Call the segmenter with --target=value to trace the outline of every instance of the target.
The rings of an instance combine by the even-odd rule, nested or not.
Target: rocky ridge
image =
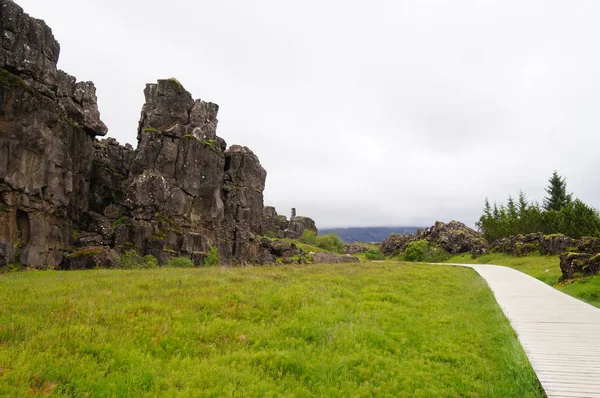
[[[305,230],[310,230],[317,234],[319,233],[315,223],[311,218],[303,216],[297,216],[295,208],[292,208],[291,217],[289,221],[286,216],[278,214],[275,208],[271,206],[265,206],[262,217],[262,230],[264,235],[280,238],[299,239]]]
[[[424,240],[438,245],[450,254],[471,253],[475,256],[481,255],[487,253],[488,249],[488,245],[485,241],[482,234],[457,221],[452,221],[448,223],[438,222],[433,226],[419,231],[415,234],[408,235],[392,234],[382,241],[381,246],[382,253],[386,255],[395,255],[404,251],[409,243],[420,240]]]
[[[187,256],[200,263],[211,246],[218,247],[223,263],[246,263],[262,257],[265,250],[255,237],[262,233],[263,195],[266,173],[255,154],[248,148],[235,145],[228,148],[224,140],[216,135],[218,105],[195,99],[174,78],[147,85],[137,136],[137,148],[119,145],[114,139],[96,140],[109,130],[101,120],[93,83],[79,81],[57,68],[60,46],[45,23],[28,15],[11,0],[0,0],[0,209],[0,264],[19,263],[38,268],[75,268],[96,266],[115,259],[115,251],[135,249],[140,253],[153,255],[162,263],[174,256]],[[80,259],[93,252],[86,261]]]

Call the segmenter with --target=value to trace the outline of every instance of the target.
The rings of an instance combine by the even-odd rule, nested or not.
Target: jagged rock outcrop
[[[564,253],[560,255],[560,266],[562,274],[561,280],[571,279],[578,276],[588,276],[598,274],[600,271],[600,254],[595,255],[584,253],[570,253]]]
[[[543,255],[556,255],[568,252],[595,254],[600,252],[600,238],[586,237],[578,239],[571,238],[562,234],[555,234],[545,235],[541,233],[533,233],[525,235],[517,235],[499,239],[495,241],[491,244],[490,251],[505,253],[518,256],[522,256],[537,252]]]
[[[263,195],[266,172],[250,149],[235,145],[227,148],[225,141],[216,135],[218,105],[194,99],[176,79],[167,79],[145,86],[145,99],[138,130],[138,145],[135,150],[129,145],[121,146],[114,139],[94,140],[107,132],[98,110],[94,85],[90,82],[81,82],[56,68],[60,48],[50,29],[43,21],[32,18],[11,0],[0,0],[0,189],[0,265],[15,262],[41,268],[79,268],[105,261],[100,255],[90,260],[75,254],[94,252],[88,247],[101,248],[108,262],[114,260],[112,249],[121,250],[135,249],[142,254],[152,254],[163,264],[171,256],[184,255],[200,263],[211,246],[217,246],[224,264],[262,261],[268,253],[255,238],[262,231]]]
[[[424,240],[436,244],[451,254],[470,253],[477,255],[485,254],[488,250],[488,246],[484,239],[482,234],[457,221],[453,221],[446,223],[437,221],[434,226],[430,227],[411,235],[406,235],[392,234],[382,242],[381,247],[382,254],[391,255],[398,254],[406,249],[406,246],[411,242],[419,240]]]
[[[363,244],[358,243],[354,242],[356,243],[352,243],[346,244],[344,246],[344,253],[347,254],[356,254],[365,253],[368,249],[369,251],[369,247]]]
[[[100,119],[96,102],[95,89],[91,82],[76,82],[75,78],[56,69],[60,48],[49,27],[42,21],[30,17],[17,5],[9,0],[0,0],[0,251],[0,264],[19,262],[37,267],[56,266],[61,262],[64,251],[71,244],[74,225],[82,220],[88,208],[88,197],[94,152],[94,136],[106,134],[107,129]]]
[[[318,234],[318,230],[315,223],[311,218],[302,216],[296,216],[295,209],[292,209],[292,216],[288,222],[287,216],[278,215],[275,208],[270,206],[265,206],[262,215],[262,234],[280,238],[299,239],[305,230],[310,230]]]
[[[558,245],[556,241],[544,241],[544,236],[540,233],[534,233],[532,234],[511,236],[506,238],[499,239],[493,242],[490,248],[490,251],[504,253],[516,256],[525,256],[540,250],[544,247],[547,250],[553,250]],[[544,246],[542,246],[541,242],[545,242]]]

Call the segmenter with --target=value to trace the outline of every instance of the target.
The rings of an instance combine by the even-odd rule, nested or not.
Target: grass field
[[[454,263],[474,264],[472,263],[502,265],[510,267],[532,276],[574,297],[578,298],[595,306],[600,308],[600,275],[559,282],[561,276],[560,263],[558,256],[543,256],[536,254],[523,257],[510,256],[506,254],[488,254],[472,260],[470,253],[450,258],[447,262]]]
[[[126,270],[58,271],[10,273],[0,276],[0,396],[54,395],[59,396],[278,396],[503,397],[540,397],[544,396],[514,334],[483,280],[470,269],[385,262],[347,265],[318,265],[282,267]]]

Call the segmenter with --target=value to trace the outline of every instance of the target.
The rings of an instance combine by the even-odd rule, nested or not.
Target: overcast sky
[[[479,218],[485,197],[500,202],[522,190],[532,199],[542,202],[547,181],[554,169],[567,178],[568,189],[585,202],[600,209],[600,0],[505,0],[410,0],[310,0],[296,1],[270,0],[142,0],[16,0],[30,15],[47,21],[61,45],[60,68],[82,80],[91,80],[96,84],[101,116],[109,128],[108,136],[136,145],[136,132],[146,83],[174,76],[197,98],[220,104],[218,134],[230,144],[247,145],[257,154],[268,173],[264,204],[275,205],[281,215],[296,207],[299,215],[314,217],[318,227],[406,225],[427,226],[437,221],[459,220],[471,225]]]

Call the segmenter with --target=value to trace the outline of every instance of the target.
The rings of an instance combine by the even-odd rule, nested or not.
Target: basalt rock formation
[[[243,263],[256,260],[266,253],[255,237],[262,232],[263,194],[266,172],[250,149],[235,145],[227,148],[225,141],[216,135],[218,105],[194,99],[175,78],[146,85],[145,99],[138,130],[138,145],[135,150],[129,145],[121,146],[114,139],[96,140],[109,130],[100,119],[93,82],[81,82],[56,68],[60,48],[51,30],[43,21],[32,18],[11,0],[0,0],[0,259],[0,264],[19,263],[40,268],[78,268],[104,261],[114,263],[115,251],[135,249],[142,254],[153,254],[162,264],[173,256],[185,255],[200,263],[211,246],[218,247],[223,263]],[[83,261],[81,253],[94,253],[95,261]]]
[[[461,223],[456,221],[452,221],[448,223],[436,222],[434,226],[430,227],[411,235],[406,235],[392,234],[382,242],[381,247],[382,254],[391,255],[398,254],[406,249],[407,245],[411,242],[421,240],[425,240],[431,243],[435,243],[451,254],[470,253],[477,255],[485,254],[488,250],[488,246],[483,237],[483,235]]]
[[[297,216],[294,207],[292,210],[292,215],[289,221],[286,216],[277,214],[275,207],[265,205],[262,216],[262,233],[265,235],[270,235],[274,237],[281,238],[297,239],[300,238],[305,230],[310,230],[318,234],[318,230],[315,223],[311,218],[303,216]]]

